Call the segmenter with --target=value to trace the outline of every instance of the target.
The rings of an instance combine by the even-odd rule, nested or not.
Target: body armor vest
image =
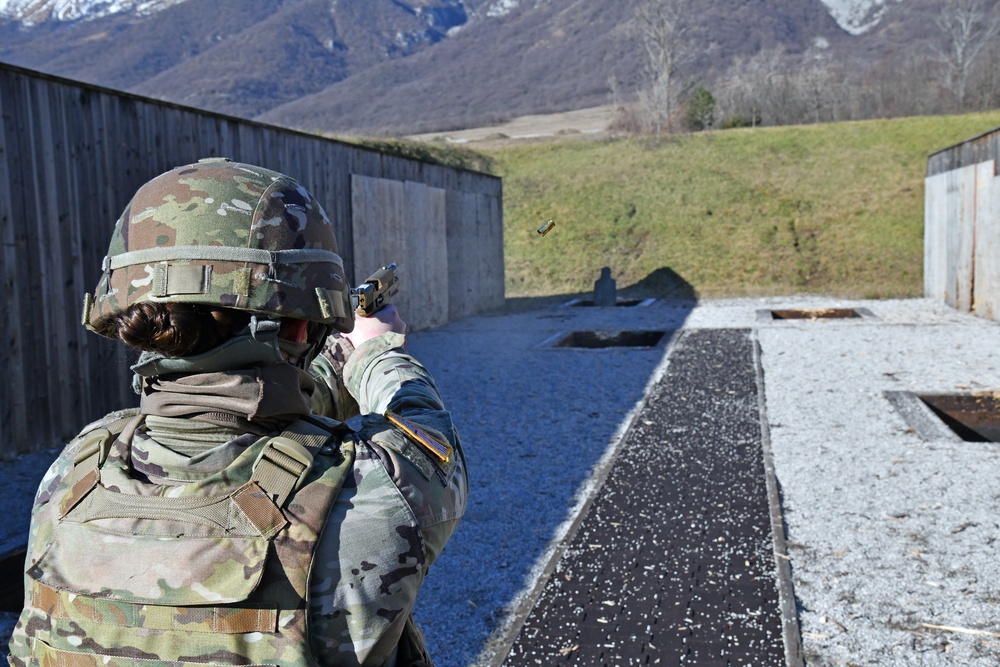
[[[191,667],[243,665],[314,666],[307,635],[308,581],[317,540],[354,460],[354,434],[337,422],[313,417],[297,420],[278,436],[261,438],[222,470],[200,480],[172,485],[152,484],[130,476],[131,437],[142,417],[133,417],[85,433],[77,439],[73,466],[56,488],[43,515],[39,515],[26,578],[26,605],[14,633],[22,639],[11,643],[10,664],[61,667]]]

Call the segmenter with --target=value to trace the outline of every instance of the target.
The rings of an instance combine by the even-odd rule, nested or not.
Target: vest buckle
[[[305,446],[287,437],[277,436],[270,439],[260,452],[254,464],[252,478],[268,493],[276,496],[276,502],[280,507],[290,494],[300,487],[313,466],[313,455]]]

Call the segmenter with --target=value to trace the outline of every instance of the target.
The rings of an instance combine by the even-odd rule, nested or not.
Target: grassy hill
[[[756,296],[810,292],[847,297],[886,298],[922,295],[924,176],[928,154],[1000,125],[1000,111],[988,113],[787,127],[718,131],[656,139],[587,140],[578,139],[485,149],[494,172],[504,177],[504,211],[507,297],[530,297],[590,292],[602,266],[609,266],[620,290],[632,295],[662,295],[672,290],[709,297]],[[542,237],[536,231],[548,218],[555,221],[554,229]]]

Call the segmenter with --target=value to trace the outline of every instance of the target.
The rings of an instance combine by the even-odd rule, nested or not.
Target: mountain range
[[[530,113],[544,113],[608,104],[613,93],[627,96],[638,87],[644,59],[632,26],[637,5],[647,0],[0,0],[0,62],[181,104],[306,130],[346,134],[399,134],[476,126]],[[901,57],[934,37],[928,27],[946,0],[696,0],[690,3],[690,57],[680,74],[693,82],[723,73],[734,59],[775,47],[792,54],[848,60]]]

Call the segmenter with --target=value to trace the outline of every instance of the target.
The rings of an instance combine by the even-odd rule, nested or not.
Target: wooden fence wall
[[[120,347],[84,330],[80,323],[83,294],[95,286],[114,223],[138,187],[157,174],[204,157],[223,156],[287,173],[303,183],[320,201],[333,221],[348,277],[356,282],[390,260],[399,263],[404,282],[398,303],[412,330],[435,326],[501,305],[504,298],[501,183],[497,177],[393,156],[341,142],[102,89],[0,64],[0,222],[4,344],[0,350],[0,458],[55,446],[109,410],[135,404],[136,398],[128,387],[130,359]]]
[[[1000,319],[1000,181],[997,176],[997,162],[1000,158],[1000,127],[957,145],[939,151],[929,156],[925,188],[924,296],[941,300],[957,309],[992,319]]]

